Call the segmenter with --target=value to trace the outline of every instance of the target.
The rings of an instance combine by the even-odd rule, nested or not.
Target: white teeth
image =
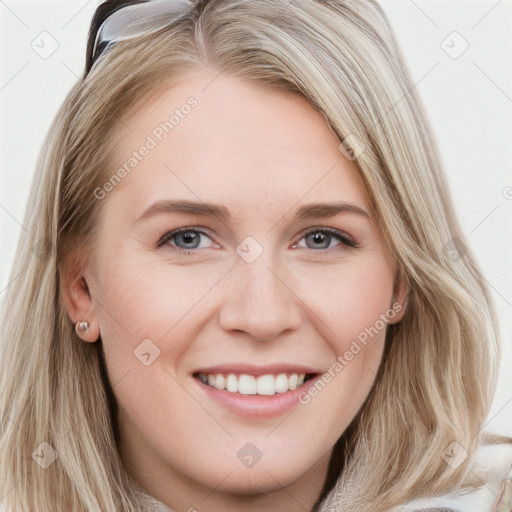
[[[270,396],[279,393],[284,393],[290,390],[294,390],[305,382],[305,373],[299,374],[295,373],[289,374],[282,373],[277,375],[268,374],[255,377],[255,376],[244,374],[239,375],[231,374],[226,375],[222,374],[199,374],[199,379],[204,383],[221,390],[226,390],[232,393],[238,393],[244,395],[265,395]]]
[[[273,375],[264,375],[258,377],[256,381],[257,390],[257,394],[262,395],[274,395],[276,391],[275,390],[275,380]]]
[[[238,386],[239,386],[237,377],[233,374],[229,374],[226,381],[226,387],[227,391],[232,392],[238,392]]]
[[[298,375],[296,374],[292,374],[288,379],[288,385],[290,390],[293,390],[297,388],[298,382]]]
[[[286,375],[287,374],[280,374],[276,377],[275,382],[275,391],[278,393],[283,393],[287,391],[288,391],[288,379]]]
[[[225,388],[225,379],[223,375],[221,374],[220,374],[216,376],[216,377],[214,385],[217,389],[222,390]]]
[[[256,380],[253,376],[242,374],[239,378],[239,386],[238,393],[246,395],[252,394],[257,394]]]

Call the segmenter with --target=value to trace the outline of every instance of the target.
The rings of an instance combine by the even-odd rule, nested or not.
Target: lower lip
[[[230,411],[240,416],[248,418],[270,418],[279,416],[288,412],[300,403],[298,399],[302,393],[307,393],[309,387],[313,385],[321,375],[317,375],[306,382],[297,389],[273,395],[244,395],[217,389],[204,383],[198,378],[194,376],[194,379],[205,393],[214,400]]]

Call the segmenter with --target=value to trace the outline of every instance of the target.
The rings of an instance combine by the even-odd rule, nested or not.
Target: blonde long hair
[[[374,0],[214,0],[198,2],[188,15],[151,34],[117,44],[68,95],[51,128],[39,158],[24,223],[28,231],[20,239],[3,309],[0,354],[0,498],[8,511],[126,512],[168,510],[143,492],[124,470],[116,447],[114,401],[102,361],[101,343],[91,344],[80,341],[63,306],[60,290],[62,274],[72,249],[91,250],[102,204],[94,194],[114,168],[108,137],[129,107],[188,71],[203,67],[268,85],[302,94],[324,117],[338,137],[363,150],[354,161],[364,181],[384,233],[411,289],[406,314],[401,322],[388,328],[384,357],[374,387],[365,403],[334,449],[341,464],[316,511],[380,511],[418,496],[438,495],[466,484],[469,463],[481,440],[481,431],[495,391],[499,351],[496,321],[489,293],[456,219],[433,135],[383,10]],[[455,441],[470,455],[458,468],[451,468],[442,454]],[[32,455],[45,441],[58,453],[57,461],[44,470]]]

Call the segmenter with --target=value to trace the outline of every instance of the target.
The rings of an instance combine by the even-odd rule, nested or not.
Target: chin
[[[273,468],[263,467],[258,470],[254,468],[241,470],[236,468],[220,487],[224,492],[235,495],[248,497],[258,495],[272,493],[292,484],[298,480],[303,475],[295,473],[296,474],[283,473],[282,468]]]

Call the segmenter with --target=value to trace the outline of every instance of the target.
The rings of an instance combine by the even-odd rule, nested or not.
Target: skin
[[[371,326],[395,303],[403,307],[390,323],[401,320],[407,290],[403,284],[393,288],[397,265],[372,215],[371,204],[355,166],[338,148],[338,141],[322,116],[297,94],[270,89],[254,82],[222,76],[203,70],[186,75],[180,84],[164,88],[122,118],[132,129],[118,127],[114,135],[115,159],[119,167],[173,111],[194,95],[199,104],[103,199],[101,219],[91,257],[82,261],[63,291],[71,321],[87,320],[91,326],[81,339],[94,343],[101,337],[110,381],[119,407],[120,454],[125,467],[147,491],[177,511],[309,511],[322,490],[333,445],[357,413],[370,390],[381,360],[386,329],[382,329],[307,405],[297,404],[290,413],[276,417],[251,419],[238,416],[207,396],[192,375],[195,370],[216,364],[239,362],[261,365],[283,362],[307,364],[325,373],[363,330]],[[135,222],[153,202],[172,199],[211,202],[228,207],[232,217],[227,223],[211,216],[165,213]],[[296,210],[307,203],[341,201],[363,208],[370,216],[342,212],[330,218],[294,220]],[[192,254],[177,255],[176,249],[195,245],[179,236],[158,248],[157,243],[165,233],[181,227],[200,228],[207,233]],[[304,235],[325,227],[341,230],[359,243],[356,249],[327,234],[320,248]],[[262,254],[250,264],[237,254],[236,247],[249,235],[264,249]],[[150,338],[161,354],[147,367],[133,354],[142,340]],[[253,467],[243,465],[236,453],[250,441],[263,455]]]

